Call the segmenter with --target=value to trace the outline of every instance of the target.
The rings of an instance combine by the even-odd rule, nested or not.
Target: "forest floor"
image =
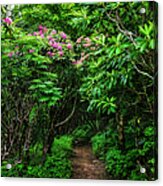
[[[106,175],[105,168],[105,167],[104,163],[97,159],[93,154],[91,147],[87,145],[83,145],[85,146],[78,146],[74,147],[74,157],[70,160],[72,160],[73,172],[72,180],[73,179],[108,179]]]

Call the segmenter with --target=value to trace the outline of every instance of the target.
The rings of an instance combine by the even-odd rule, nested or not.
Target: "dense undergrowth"
[[[2,49],[2,101],[1,105],[2,115],[2,176],[23,177],[66,178],[71,178],[72,174],[71,158],[74,145],[91,144],[95,155],[105,163],[108,175],[114,179],[149,180],[155,180],[157,176],[157,5],[153,2],[103,3],[105,2],[91,4],[87,3],[81,4],[70,3],[66,4],[40,5],[28,5],[2,6],[2,27],[1,31]],[[140,11],[142,7],[146,10],[144,14]],[[7,18],[8,12],[11,11],[11,16]]]
[[[30,155],[33,160],[27,164],[24,163],[24,161],[15,163],[13,159],[12,159],[8,161],[3,161],[2,168],[2,176],[6,177],[7,176],[14,177],[18,177],[47,178],[70,178],[70,177],[72,173],[72,168],[71,163],[69,159],[72,153],[72,137],[66,136],[61,136],[63,137],[55,138],[55,139],[52,146],[51,153],[48,154],[44,163],[42,157],[42,152],[43,146],[39,144],[37,144],[33,147],[30,150]],[[8,170],[6,169],[6,165],[10,163],[12,166],[12,168]]]

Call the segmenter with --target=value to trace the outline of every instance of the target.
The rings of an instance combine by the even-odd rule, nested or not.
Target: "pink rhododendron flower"
[[[6,19],[3,19],[4,22],[10,25],[12,23],[12,19],[8,17],[4,18]]]
[[[49,41],[49,45],[53,47],[53,42],[51,41]]]
[[[57,44],[56,42],[52,44],[53,49],[54,48],[58,48],[58,42]]]
[[[58,54],[59,52],[60,57],[63,56],[64,52],[63,54],[63,51],[59,51]]]
[[[36,32],[34,32],[33,35],[36,36],[39,34]]]
[[[8,52],[8,57],[12,57],[14,54],[14,52],[10,52],[9,54]]]
[[[54,53],[52,53],[51,52],[50,57],[54,56]]]
[[[51,43],[52,42],[55,42],[55,39],[54,38],[50,38]]]
[[[47,28],[42,26],[43,25],[39,25],[39,31],[42,31],[43,33],[47,32],[48,29]]]
[[[41,34],[40,37],[44,38],[44,34]]]
[[[42,35],[43,33],[43,31],[41,29],[39,32],[39,35]]]
[[[47,55],[51,57],[54,56],[54,53],[53,53],[49,51],[48,50]]]
[[[60,50],[62,50],[62,46],[59,45],[58,48],[58,50],[62,51]]]
[[[56,34],[58,32],[56,30],[52,30],[51,34]]]
[[[29,53],[33,53],[34,51],[35,50],[31,49],[30,48]]]
[[[68,42],[67,47],[68,49],[72,49],[72,45],[69,43]]]
[[[48,41],[49,40],[53,37],[49,35],[47,37]]]
[[[67,35],[63,32],[59,35],[64,39],[68,38],[67,37]]]
[[[90,38],[86,37],[88,38],[83,39],[89,43],[91,42]]]
[[[83,36],[82,36],[78,38],[76,42],[77,43],[81,43],[81,41],[83,38]]]
[[[28,34],[28,36],[32,36],[32,34]]]
[[[91,46],[91,43],[87,43],[82,45],[85,47],[87,47]]]
[[[45,27],[43,27],[43,31],[44,33],[48,31],[49,30]]]
[[[47,36],[47,38],[49,41],[53,41],[54,43],[55,39],[51,36],[49,36],[51,35]]]
[[[43,26],[41,25],[39,25],[39,30],[42,30],[43,28]]]

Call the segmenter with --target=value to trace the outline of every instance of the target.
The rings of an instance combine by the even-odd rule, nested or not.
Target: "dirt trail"
[[[75,179],[108,179],[106,175],[105,168],[104,164],[93,155],[92,151],[90,146],[77,146],[79,147],[74,147],[74,156],[72,159],[73,170],[73,174],[72,178]]]

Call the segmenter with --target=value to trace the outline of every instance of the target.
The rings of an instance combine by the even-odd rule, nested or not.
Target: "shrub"
[[[102,158],[103,158],[107,142],[106,140],[106,136],[105,133],[99,133],[97,134],[91,138],[92,146],[94,154],[96,154],[96,155],[101,157]]]
[[[114,130],[110,129],[106,129],[106,131],[104,132],[100,132],[95,135],[91,138],[92,146],[94,154],[98,156],[99,157],[101,158],[99,159],[105,159],[105,155],[108,149],[110,149],[115,146],[117,146],[117,135]]]
[[[119,179],[126,179],[130,176],[132,171],[135,170],[135,169],[137,165],[136,158],[138,157],[138,153],[137,150],[131,150],[126,153],[123,153],[122,151],[115,148],[111,149],[109,149],[106,154],[106,160],[105,158],[106,164],[106,168],[109,174],[113,176],[114,178],[119,177]]]
[[[19,163],[15,163],[11,161],[11,169],[7,169],[6,167],[8,163],[7,161],[3,161],[2,166],[2,176],[5,177],[37,177],[42,178],[40,177],[47,178],[70,178],[72,173],[72,169],[71,162],[69,159],[70,156],[72,151],[72,138],[68,136],[63,136],[57,139],[54,139],[54,141],[51,154],[47,154],[46,160],[43,165],[40,158],[42,158],[40,152],[42,146],[38,144],[38,150],[36,150],[36,146],[30,149],[31,155],[33,155],[34,161],[29,162],[29,166],[24,162]],[[35,151],[37,155],[32,154],[34,153]]]
[[[51,151],[51,152],[50,156],[49,154],[45,162],[43,169],[43,177],[56,178],[70,178],[72,171],[71,162],[69,159],[70,156],[72,152],[72,137],[66,136],[62,136],[59,138],[54,140]]]
[[[86,140],[90,138],[92,131],[91,130],[91,126],[87,124],[81,126],[79,126],[72,132],[72,136],[73,136],[75,140],[80,139],[86,139]]]

